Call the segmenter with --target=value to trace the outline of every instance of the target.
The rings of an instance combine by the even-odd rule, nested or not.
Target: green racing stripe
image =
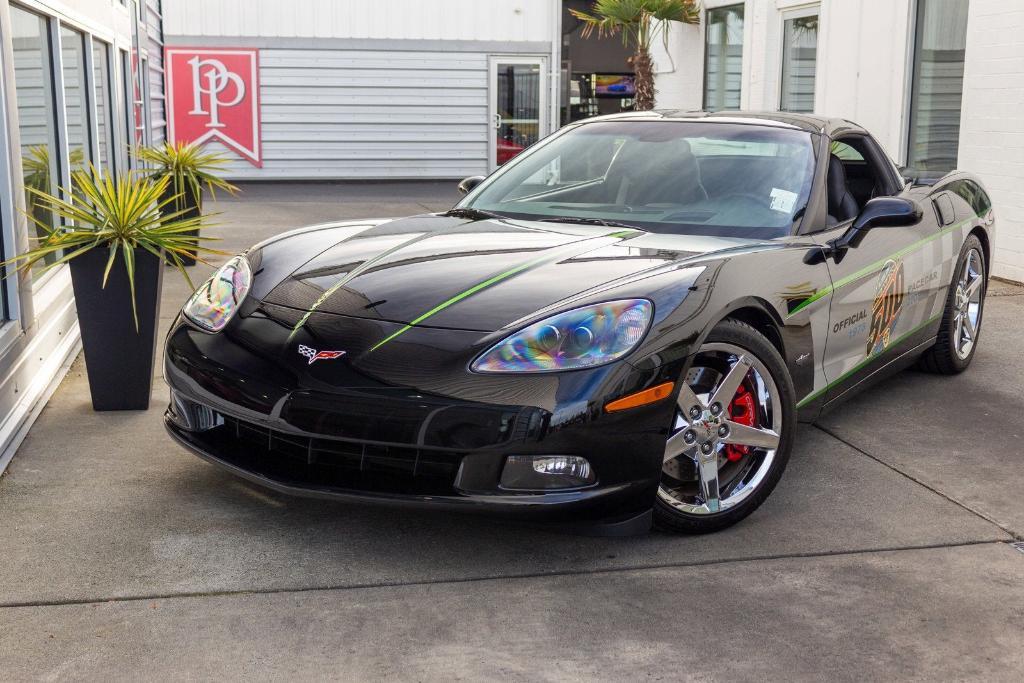
[[[806,405],[868,365],[882,357],[885,353],[879,353],[874,355],[868,356],[821,389],[813,392],[802,399],[796,405],[797,409]],[[894,340],[888,345],[894,347],[941,318],[943,314],[941,313],[927,320]]]
[[[978,216],[973,216],[950,226],[934,234],[924,238],[865,267],[819,290],[802,302],[789,313],[788,317],[792,316],[806,308],[813,303],[827,296],[832,292],[840,288],[860,280],[865,277],[881,270],[888,261],[906,255],[935,240],[973,221]]]
[[[560,249],[553,253],[549,253],[493,276],[457,294],[422,314],[388,336],[369,349],[369,352],[373,352],[406,332],[413,327],[454,304],[517,274],[545,263],[554,261],[566,255],[578,253],[581,242],[573,242],[565,248]],[[636,231],[621,231],[601,236],[607,238],[624,239],[636,233]]]

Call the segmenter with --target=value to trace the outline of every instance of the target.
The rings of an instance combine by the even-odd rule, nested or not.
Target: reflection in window
[[[918,0],[909,132],[908,167],[920,170],[948,171],[955,168],[957,162],[963,86],[964,61],[968,7],[968,0]]]
[[[127,142],[122,149],[128,153],[128,163],[135,164],[132,148],[135,143],[137,131],[135,121],[138,113],[134,100],[133,73],[133,59],[126,50],[121,50],[121,78],[119,85],[122,89],[124,99],[126,103],[125,108],[121,111],[124,115],[123,123],[125,134],[124,138]]]
[[[84,36],[78,32],[63,26],[60,31],[66,126],[69,164],[72,171],[87,167],[91,159],[89,130],[90,132],[89,112],[86,96],[86,81],[85,48]]]
[[[818,22],[818,15],[813,15],[788,19],[784,23],[784,43],[780,107],[781,111],[808,113],[812,112],[814,108]]]
[[[533,64],[499,64],[497,68],[497,112],[500,117],[500,122],[496,134],[496,164],[501,165],[538,140],[540,131],[540,66]]]
[[[744,20],[744,5],[731,6],[707,10],[707,24],[704,83],[704,109],[708,111],[717,111],[725,109],[739,109],[741,89]]]
[[[29,188],[53,194],[57,192],[59,169],[57,154],[53,75],[47,20],[13,5],[10,9],[15,83],[22,162],[26,192],[26,209],[31,217],[46,226],[55,227],[55,216],[41,207]],[[35,224],[37,236],[45,235],[44,229]],[[33,269],[36,274],[43,267],[40,263]],[[46,258],[48,264],[56,259],[56,255]]]
[[[95,39],[93,43],[94,95],[97,120],[98,166],[109,174],[112,170],[112,158],[110,154],[110,137],[112,130],[112,117],[109,62],[109,46]]]

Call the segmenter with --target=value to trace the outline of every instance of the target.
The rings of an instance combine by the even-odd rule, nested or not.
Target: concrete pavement
[[[762,508],[735,528],[703,538],[660,534],[621,539],[579,537],[435,511],[409,512],[289,498],[251,486],[185,453],[164,435],[160,420],[167,388],[157,378],[151,411],[116,414],[92,413],[82,361],[78,361],[33,428],[0,485],[0,668],[2,679],[393,678],[408,680],[507,678],[523,680],[610,679],[918,678],[1020,680],[1024,672],[1024,557],[1007,542],[1024,537],[1024,498],[1018,494],[1024,425],[1024,369],[1018,353],[1024,289],[996,284],[989,300],[981,345],[972,370],[953,379],[906,372],[863,394],[815,426],[802,427],[792,460],[779,488]],[[209,205],[223,211],[223,248],[232,252],[281,230],[331,219],[406,214],[446,208],[456,199],[453,184],[248,185],[244,196]],[[168,272],[161,315],[166,328],[189,291]]]

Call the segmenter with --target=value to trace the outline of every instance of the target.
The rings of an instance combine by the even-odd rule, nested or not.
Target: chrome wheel
[[[953,333],[953,347],[956,354],[962,360],[969,357],[976,341],[981,320],[984,273],[982,257],[978,249],[971,249],[967,254],[960,278],[957,283],[954,300]]]
[[[702,347],[680,390],[673,427],[665,449],[661,484],[657,495],[662,501],[678,511],[695,515],[715,514],[736,506],[751,495],[761,484],[770,470],[779,446],[783,421],[781,401],[777,385],[765,365],[749,351],[730,343],[710,343]]]

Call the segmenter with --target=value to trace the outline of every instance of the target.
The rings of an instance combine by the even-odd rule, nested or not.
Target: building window
[[[819,18],[816,7],[811,13],[803,13],[799,16],[789,15],[784,19],[780,106],[781,111],[808,113],[813,112],[814,106],[818,28]]]
[[[98,167],[108,173],[113,172],[113,157],[110,153],[111,145],[113,98],[112,98],[109,57],[110,46],[95,39],[93,39],[93,64],[94,76],[93,81],[95,108],[97,120],[97,132]]]
[[[69,166],[71,171],[87,168],[91,161],[91,125],[87,96],[87,77],[85,55],[85,36],[79,32],[63,25],[60,30],[61,54],[66,128]]]
[[[740,4],[732,6],[708,9],[706,19],[706,39],[704,85],[704,109],[708,111],[717,111],[725,109],[739,109],[741,89],[744,21],[744,6]]]
[[[57,140],[51,42],[47,19],[12,5],[10,9],[15,83],[24,186],[26,190],[26,210],[36,224],[30,226],[30,232],[34,229],[37,236],[45,236],[44,230],[38,223],[53,228],[56,224],[55,216],[41,207],[35,197],[28,192],[30,188],[56,195],[60,176]],[[33,275],[37,275],[44,266],[40,263],[33,267]],[[56,254],[46,258],[46,264],[56,260]]]
[[[908,167],[918,170],[947,171],[956,167],[958,152],[968,8],[968,0],[918,0],[917,8],[909,125]]]
[[[128,52],[120,49],[120,79],[118,85],[125,108],[119,110],[119,116],[123,116],[122,121],[116,125],[123,130],[123,144],[119,144],[121,161],[126,162],[126,167],[135,167],[136,161],[130,151],[134,138],[133,112],[132,63]]]

